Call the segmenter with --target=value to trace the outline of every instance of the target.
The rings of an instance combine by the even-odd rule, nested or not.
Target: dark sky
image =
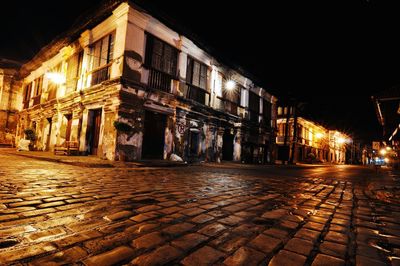
[[[369,141],[380,136],[380,132],[370,96],[400,83],[400,17],[395,2],[375,0],[319,1],[241,1],[228,1],[204,0],[200,1],[148,0],[148,2],[191,29],[219,53],[242,66],[259,77],[265,88],[282,95],[289,92],[307,102],[305,112],[312,118],[328,126],[333,126]],[[56,35],[67,29],[82,12],[88,9],[99,1],[93,0],[77,0],[61,1],[48,2],[25,2],[13,1],[0,18],[2,29],[2,40],[0,44],[0,56],[13,59],[25,60],[30,58]]]

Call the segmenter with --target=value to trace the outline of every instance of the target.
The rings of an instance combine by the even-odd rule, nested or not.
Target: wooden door
[[[67,122],[66,133],[66,141],[70,141],[71,130],[72,124],[72,115],[66,115]]]

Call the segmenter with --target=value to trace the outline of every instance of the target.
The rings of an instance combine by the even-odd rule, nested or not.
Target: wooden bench
[[[57,155],[67,155],[78,154],[79,150],[79,145],[77,141],[66,141],[61,145],[56,145],[54,148],[54,154]]]

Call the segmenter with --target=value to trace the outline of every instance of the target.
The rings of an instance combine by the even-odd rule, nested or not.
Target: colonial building
[[[348,145],[353,142],[348,135],[335,130],[329,130],[315,122],[301,117],[294,118],[292,114],[293,110],[292,108],[284,107],[278,107],[277,132],[276,142],[278,151],[278,160],[282,162],[289,161],[294,163],[299,162],[321,162],[344,163],[346,162],[346,150],[352,146]]]
[[[21,65],[20,63],[12,60],[4,59],[0,59],[0,146],[12,146],[15,141],[15,137],[17,121],[16,115],[18,110],[20,109],[21,101],[21,85],[18,79],[18,71]]]
[[[91,154],[111,160],[122,158],[129,160],[150,159],[169,159],[172,153],[189,161],[216,161],[227,160],[262,163],[273,162],[275,108],[276,98],[258,85],[243,71],[231,68],[220,61],[188,33],[173,27],[167,20],[155,17],[131,2],[117,1],[104,6],[45,47],[29,62],[22,67],[23,86],[24,90],[17,134],[17,138],[24,138],[24,129],[33,128],[37,134],[36,146],[38,150],[53,150],[55,145],[60,145],[66,141],[78,141],[81,154]],[[124,125],[123,129],[114,126],[116,121]]]

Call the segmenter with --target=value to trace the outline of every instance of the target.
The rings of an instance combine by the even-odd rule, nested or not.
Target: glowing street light
[[[64,75],[60,73],[56,72],[48,72],[47,74],[46,72],[46,77],[54,83],[57,84],[62,84],[66,82],[66,79]]]
[[[234,89],[236,85],[235,81],[231,80],[228,80],[225,85],[225,88],[230,91]]]
[[[321,133],[317,133],[316,136],[317,139],[320,139],[325,135]]]
[[[387,153],[386,149],[381,149],[380,152],[381,155],[385,155]]]
[[[339,139],[338,137],[338,142],[339,144],[343,144],[345,141],[345,139],[340,137]]]

